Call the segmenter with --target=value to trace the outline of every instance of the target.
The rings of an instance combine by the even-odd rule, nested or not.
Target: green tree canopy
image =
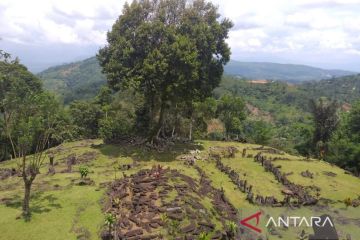
[[[245,111],[245,104],[243,100],[239,97],[236,97],[228,95],[224,95],[224,96],[220,98],[217,109],[217,113],[219,117],[220,120],[224,123],[227,135],[232,134],[240,134],[242,126],[241,121],[245,119],[246,118]]]
[[[349,115],[349,130],[353,136],[359,143],[360,141],[360,100],[353,105]]]
[[[358,125],[357,118],[359,121],[360,107],[360,102],[353,105],[353,107],[349,113],[343,113],[341,116],[341,120],[339,126],[333,134],[328,144],[328,151],[325,156],[325,160],[336,164],[341,167],[350,171],[356,174],[356,175],[360,175],[360,139],[358,129],[357,130]]]
[[[326,144],[330,139],[332,135],[339,123],[338,108],[338,103],[335,101],[329,101],[325,99],[321,98],[317,101],[312,100],[310,103],[310,107],[314,122],[315,127],[314,130],[313,142],[315,150],[319,157],[323,157],[326,149]]]
[[[134,1],[130,4],[125,4],[123,11],[107,36],[108,44],[98,52],[98,59],[108,80],[109,85],[115,90],[127,88],[133,88],[140,92],[144,95],[145,103],[149,115],[150,137],[154,137],[163,125],[165,113],[170,107],[174,106],[179,102],[187,102],[191,104],[192,100],[202,99],[210,95],[213,89],[219,85],[223,71],[223,66],[229,61],[230,49],[225,41],[232,24],[228,19],[221,19],[217,9],[212,3],[208,3],[202,0],[189,1],[185,0],[143,0]]]
[[[84,138],[95,138],[98,136],[99,122],[103,115],[103,112],[100,105],[87,101],[75,101],[70,104],[69,112],[74,125],[76,126],[77,136]]]
[[[25,66],[21,64],[18,59],[12,59],[10,55],[0,49],[0,118],[1,116],[0,126],[2,129],[1,134],[2,144],[7,151],[3,156],[5,159],[10,154],[14,157],[16,157],[16,143],[12,142],[11,138],[15,127],[17,127],[16,122],[21,120],[19,109],[23,106],[27,99],[31,99],[38,94],[42,94],[42,86],[40,80],[27,70]],[[31,104],[26,108],[31,110]]]

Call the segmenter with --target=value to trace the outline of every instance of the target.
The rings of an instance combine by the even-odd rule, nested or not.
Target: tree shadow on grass
[[[47,194],[46,196],[44,192],[35,192],[31,194],[30,205],[30,213],[33,214],[40,214],[49,212],[53,209],[57,209],[62,208],[61,204],[57,203],[58,198],[54,197],[54,195],[52,194]],[[22,209],[23,201],[23,197],[18,195],[15,195],[15,196],[4,201],[6,207],[8,207],[20,210]],[[26,221],[30,221],[31,216],[24,218]]]
[[[191,150],[203,150],[204,148],[203,146],[192,142],[193,143],[176,143],[168,148],[167,150],[160,152],[156,150],[150,150],[143,146],[137,146],[126,144],[109,144],[107,145],[103,144],[92,147],[99,149],[101,153],[107,156],[116,158],[119,157],[129,157],[136,161],[146,161],[155,160],[161,162],[170,162],[175,160],[179,156],[183,154],[187,153]]]

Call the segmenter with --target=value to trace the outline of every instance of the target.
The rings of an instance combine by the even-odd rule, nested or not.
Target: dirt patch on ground
[[[96,159],[98,155],[98,153],[94,151],[88,151],[90,152],[86,152],[77,157],[76,162],[78,164],[82,164],[90,162]]]
[[[251,80],[247,81],[250,83],[257,84],[265,84],[269,83],[269,81],[265,79],[259,79],[257,80]]]

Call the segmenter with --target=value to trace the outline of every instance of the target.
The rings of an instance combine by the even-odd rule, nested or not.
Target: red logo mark
[[[254,218],[256,218],[256,226],[258,226],[260,218],[261,213],[260,211],[240,221],[240,225],[241,224],[259,233],[261,233],[261,229],[258,228],[248,223],[246,223],[250,220]]]

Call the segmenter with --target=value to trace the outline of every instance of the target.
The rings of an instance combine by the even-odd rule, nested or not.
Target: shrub
[[[178,221],[174,220],[173,220],[169,222],[169,234],[173,236],[176,236],[179,230],[180,223]]]
[[[197,239],[198,240],[210,240],[211,239],[209,235],[207,233],[203,232],[202,231]]]
[[[352,205],[352,201],[350,197],[346,198],[344,201],[344,205],[345,203],[346,207],[348,207]]]
[[[113,214],[109,213],[110,214],[106,214],[105,219],[105,223],[108,227],[109,233],[110,233],[114,224],[116,220],[116,218]]]
[[[107,143],[111,143],[123,138],[125,136],[129,135],[129,134],[132,129],[133,124],[130,118],[127,117],[121,114],[117,114],[117,115],[106,118],[101,120],[99,126],[100,124],[99,133],[100,137]]]
[[[169,220],[168,216],[165,214],[161,214],[160,218],[161,220],[164,225],[168,224]]]
[[[99,105],[95,104],[91,102],[81,101],[76,101],[70,104],[69,112],[77,133],[76,132],[77,137],[82,138],[96,138],[98,133],[98,125],[100,118],[101,120],[102,112],[100,108]]]
[[[81,175],[81,179],[82,178],[88,177],[87,176],[89,172],[89,171],[88,167],[84,166],[80,166],[79,170]]]
[[[272,136],[272,125],[264,121],[260,120],[261,121],[247,121],[246,120],[244,129],[245,133],[245,136],[250,139],[255,143],[264,145],[268,144]]]
[[[229,221],[227,224],[227,234],[230,239],[235,237],[236,233],[237,233],[238,227],[236,223],[235,222]]]
[[[208,138],[211,140],[215,140],[219,141],[224,139],[225,138],[225,134],[221,132],[212,132],[208,134]]]

